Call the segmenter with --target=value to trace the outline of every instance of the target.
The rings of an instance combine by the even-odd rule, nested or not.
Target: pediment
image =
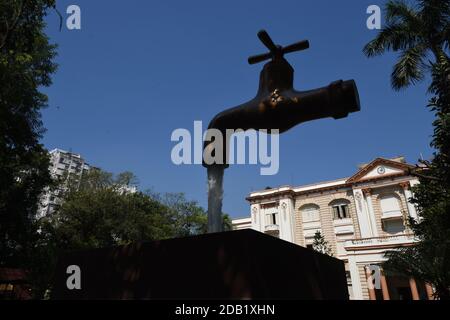
[[[377,158],[370,163],[364,166],[355,174],[347,180],[347,183],[352,183],[360,181],[375,179],[392,176],[403,175],[407,175],[410,169],[415,167],[409,164],[382,158]]]

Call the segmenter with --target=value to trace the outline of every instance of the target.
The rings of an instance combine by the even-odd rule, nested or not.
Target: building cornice
[[[381,181],[384,182],[391,182],[398,178],[406,177],[410,180],[414,178],[409,173],[414,166],[409,164],[382,158],[377,158],[366,165],[355,174],[349,178],[344,178],[332,181],[321,182],[314,184],[296,187],[288,186],[282,186],[276,189],[263,190],[252,193],[245,199],[251,203],[261,202],[262,200],[275,201],[281,198],[292,198],[298,196],[325,192],[334,190],[337,191],[345,189],[351,189],[356,187],[360,187],[367,191],[379,187],[379,186],[369,184],[376,184]],[[383,164],[403,171],[402,172],[387,174],[364,178],[365,175],[377,166]],[[400,181],[400,186],[403,188],[409,188],[409,181]]]
[[[335,191],[341,191],[344,189],[351,189],[357,187],[361,184],[364,192],[369,193],[375,189],[382,186],[373,185],[367,186],[367,183],[375,183],[380,181],[391,182],[396,178],[402,178],[400,177],[411,178],[405,173],[399,173],[397,174],[393,174],[385,175],[381,177],[375,177],[367,179],[353,183],[349,183],[333,185],[329,186],[305,190],[296,191],[292,189],[279,191],[274,191],[266,194],[250,195],[246,197],[246,200],[252,203],[257,202],[264,200],[271,201],[275,201],[281,198],[291,198],[299,196],[317,193],[321,193],[334,190]],[[394,182],[402,187],[403,187],[407,184],[409,185],[409,181],[410,180],[406,181]]]

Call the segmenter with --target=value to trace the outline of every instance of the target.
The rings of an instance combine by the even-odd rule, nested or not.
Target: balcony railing
[[[346,249],[362,247],[371,246],[387,246],[399,244],[399,245],[404,244],[410,244],[415,242],[414,235],[410,234],[402,234],[400,235],[396,235],[380,237],[365,238],[349,240],[345,241],[344,246]]]

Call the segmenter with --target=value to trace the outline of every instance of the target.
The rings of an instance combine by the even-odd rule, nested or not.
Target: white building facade
[[[63,181],[80,181],[83,175],[92,168],[85,161],[81,156],[82,155],[59,149],[54,149],[49,152],[50,156],[50,165],[49,170],[53,179],[59,179]],[[56,206],[60,204],[60,194],[64,191],[64,187],[60,187],[55,190],[48,190],[41,196],[38,217],[44,216],[53,212]]]
[[[387,250],[413,245],[415,240],[407,224],[408,217],[417,218],[416,208],[408,200],[412,196],[411,187],[418,183],[417,178],[410,175],[410,170],[415,166],[405,163],[403,157],[392,159],[378,158],[367,164],[360,166],[358,171],[351,177],[325,182],[295,187],[288,186],[252,192],[247,198],[250,204],[250,217],[232,220],[235,229],[250,228],[311,249],[314,236],[318,230],[327,242],[334,256],[344,261],[347,275],[350,298],[360,300],[417,299],[432,299],[432,289],[429,285],[415,280],[385,275],[379,266],[385,259],[384,255]]]

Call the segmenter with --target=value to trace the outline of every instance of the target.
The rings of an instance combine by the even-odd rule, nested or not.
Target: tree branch
[[[424,169],[425,168],[417,167],[416,168],[412,168],[407,171],[409,175],[414,176],[425,179],[433,180],[438,181],[443,181],[443,179],[437,177],[425,175],[416,171],[420,170],[423,171]]]
[[[7,25],[7,30],[6,28],[5,36],[1,44],[0,45],[0,49],[2,49],[5,45],[10,35],[15,29],[22,14],[24,5],[27,0],[23,0],[20,5],[18,9],[18,12],[15,18],[14,20],[13,18],[13,23],[11,28],[8,27],[8,25],[7,21],[5,21]]]

